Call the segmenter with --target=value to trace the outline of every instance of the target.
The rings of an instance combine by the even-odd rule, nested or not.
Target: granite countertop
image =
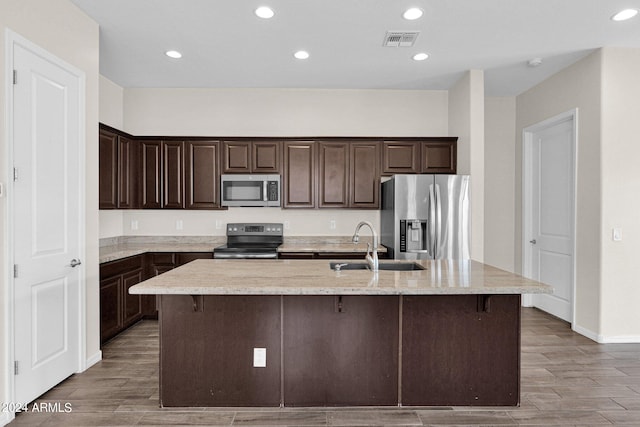
[[[187,237],[174,237],[170,238],[164,237],[148,237],[136,239],[130,239],[124,242],[116,240],[100,247],[99,258],[99,263],[104,263],[150,252],[212,252],[215,247],[222,245],[226,242],[226,237],[222,236],[206,238],[200,237],[191,238]],[[294,238],[286,238],[284,243],[278,248],[278,252],[359,252],[366,253],[366,240],[362,239],[360,243],[354,244],[341,238]],[[384,254],[387,248],[380,246],[377,251]]]
[[[337,272],[330,269],[328,260],[214,260],[197,260],[131,287],[129,291],[133,294],[229,295],[427,295],[450,294],[500,294],[553,293],[550,286],[474,261],[438,260],[422,260],[417,262],[427,269],[412,271],[380,271],[376,274],[368,270],[345,270]],[[403,261],[384,261],[389,262],[407,262]]]
[[[212,252],[214,248],[220,244],[208,243],[177,243],[125,243],[100,247],[99,258],[99,262],[102,263],[113,261],[149,252]]]
[[[327,243],[321,242],[285,242],[278,247],[278,252],[333,252],[337,253],[342,252],[363,252],[363,257],[367,250],[367,245],[366,241],[362,241],[356,244],[349,242],[331,242]],[[378,246],[378,253],[386,253],[387,249],[383,246]]]

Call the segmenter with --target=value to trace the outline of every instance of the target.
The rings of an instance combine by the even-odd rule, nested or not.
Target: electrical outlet
[[[182,221],[181,219],[176,221],[176,230],[183,230],[183,219]]]
[[[138,220],[131,220],[130,225],[130,229],[133,230],[138,230]]]
[[[336,228],[336,220],[332,220],[334,219],[330,220],[330,228],[331,230],[335,230]]]
[[[254,356],[253,367],[266,367],[266,348],[254,348]]]
[[[290,222],[286,220],[284,222],[284,228],[285,230],[289,230],[290,228]]]
[[[222,221],[220,220],[216,220],[215,223],[215,228],[218,229],[222,229]]]

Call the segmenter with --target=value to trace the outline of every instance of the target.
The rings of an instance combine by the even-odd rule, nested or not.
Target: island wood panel
[[[281,399],[280,376],[281,296],[197,296],[193,298],[187,295],[160,295],[160,404],[164,406],[279,406]],[[253,348],[267,348],[266,368],[253,368]]]
[[[516,406],[519,402],[520,332],[520,295],[441,295],[437,296],[404,296],[402,306],[402,382],[401,401],[403,405],[417,405],[434,406],[447,405],[482,406]]]
[[[398,405],[398,345],[399,301],[398,296],[284,296],[283,311],[283,397],[285,406],[327,406]]]

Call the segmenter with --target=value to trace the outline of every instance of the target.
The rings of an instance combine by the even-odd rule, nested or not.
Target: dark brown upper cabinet
[[[139,207],[138,202],[138,191],[136,175],[136,170],[138,147],[134,141],[102,126],[99,133],[99,209],[127,209]]]
[[[351,141],[318,141],[318,200],[317,207],[322,208],[379,208],[379,177],[380,145],[378,141],[357,142]]]
[[[320,141],[318,144],[318,207],[347,207],[349,204],[349,144],[345,142],[326,142]]]
[[[415,174],[421,172],[420,156],[421,142],[415,141],[383,141],[383,150],[382,161],[383,159],[382,172],[385,175],[400,174]]]
[[[280,173],[281,169],[281,141],[243,141],[223,141],[222,145],[223,159],[223,164],[222,169],[223,173]]]
[[[370,208],[377,209],[379,205],[380,181],[380,173],[379,169],[380,159],[380,143],[376,141],[368,142],[353,142],[349,144],[350,163],[349,192],[349,207],[354,208]]]
[[[284,141],[284,168],[282,194],[283,194],[283,207],[288,208],[314,208],[316,205],[316,155],[317,149],[315,141]]]
[[[439,138],[424,138],[417,140],[388,140],[383,142],[382,165],[382,175],[422,173],[445,174],[455,174],[457,163],[457,137],[443,137]]]
[[[99,209],[113,209],[117,208],[118,194],[118,135],[105,130],[100,129],[99,136]]]
[[[186,203],[185,207],[188,209],[214,209],[220,207],[220,196],[219,192],[220,184],[220,172],[219,168],[220,144],[218,141],[185,141],[185,187]]]
[[[141,170],[142,176],[142,192],[141,196],[143,209],[158,209],[162,207],[163,161],[162,145],[161,141],[148,141],[146,140],[141,142],[142,164]]]
[[[185,207],[184,190],[184,141],[162,141],[163,162],[163,191],[162,208],[177,209],[181,209]]]
[[[441,140],[423,141],[421,145],[421,173],[428,173],[456,174],[457,164],[457,137],[445,138]]]

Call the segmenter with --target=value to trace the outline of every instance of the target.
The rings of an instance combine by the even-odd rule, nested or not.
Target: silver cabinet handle
[[[75,258],[70,261],[70,267],[74,268],[75,267],[82,264],[80,260]]]
[[[530,243],[535,245],[537,243],[536,239],[532,239],[534,240],[530,240]]]

